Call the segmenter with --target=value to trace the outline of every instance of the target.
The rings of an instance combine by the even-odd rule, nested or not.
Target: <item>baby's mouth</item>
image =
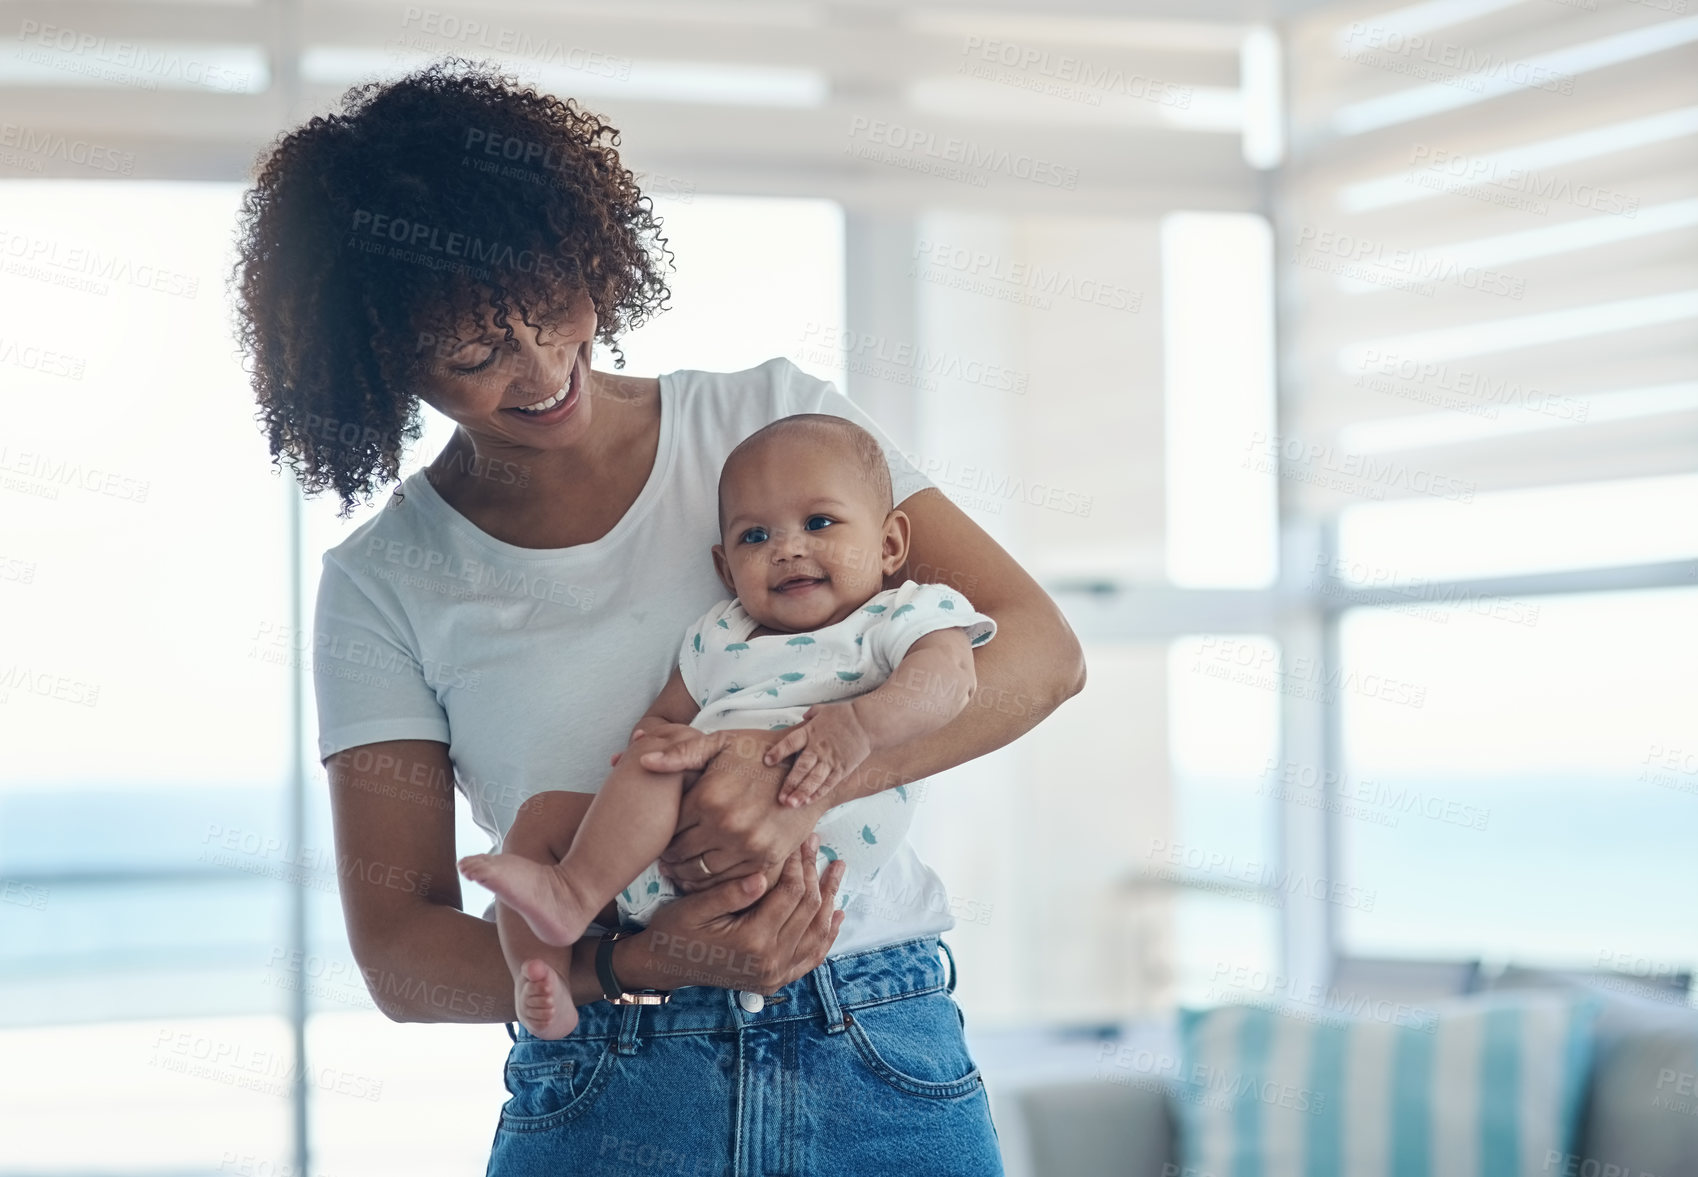
[[[773,587],[773,592],[786,593],[793,591],[803,591],[825,583],[824,577],[808,577],[799,575],[785,578]]]

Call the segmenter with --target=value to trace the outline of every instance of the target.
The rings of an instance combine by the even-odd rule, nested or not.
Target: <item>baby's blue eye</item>
[[[741,542],[748,543],[757,543],[764,542],[768,537],[766,529],[759,527],[755,527],[746,530],[740,537]]]
[[[807,530],[814,531],[820,530],[831,525],[833,521],[828,517],[821,515],[813,515],[807,520],[805,525]]]

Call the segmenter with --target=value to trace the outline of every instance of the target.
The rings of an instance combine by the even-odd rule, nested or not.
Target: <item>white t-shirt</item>
[[[561,549],[528,549],[490,537],[445,502],[420,471],[404,480],[383,510],[324,556],[315,620],[314,669],[321,759],[351,747],[412,738],[447,743],[458,788],[497,849],[525,799],[549,789],[595,793],[634,726],[671,675],[685,629],[726,595],[709,553],[718,536],[717,485],[722,464],[735,444],[769,422],[797,413],[822,412],[849,418],[872,432],[888,457],[896,503],[934,484],[904,459],[869,416],[832,386],[779,357],[736,374],[682,370],[659,377],[661,425],[654,467],[637,499],[609,533],[594,542]],[[833,948],[833,956],[953,928],[943,884],[905,842],[879,875],[879,903],[850,907]],[[358,767],[381,778],[385,767],[375,760]]]

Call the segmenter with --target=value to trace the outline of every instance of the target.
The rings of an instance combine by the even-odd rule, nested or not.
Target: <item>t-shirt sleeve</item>
[[[850,419],[872,434],[885,454],[892,482],[893,503],[899,505],[909,496],[922,489],[935,488],[936,484],[917,467],[908,455],[904,454],[870,415],[837,389],[831,382],[809,375],[786,358],[778,361],[779,373],[778,387],[780,416],[808,413],[825,413]]]
[[[687,690],[698,706],[705,705],[706,687],[706,675],[703,668],[704,659],[725,644],[723,622],[733,602],[730,597],[716,605],[688,627],[681,644],[678,662],[681,678]]]
[[[319,725],[318,748],[321,760],[348,748],[382,741],[416,739],[451,742],[447,717],[423,671],[419,657],[402,635],[409,631],[400,619],[380,606],[328,553],[323,565],[315,612],[312,666]]]
[[[975,610],[963,594],[945,585],[909,581],[876,599],[885,606],[867,632],[864,640],[873,656],[887,674],[893,671],[916,640],[930,633],[949,628],[965,628],[971,644],[975,648],[989,641],[997,631],[994,619]]]

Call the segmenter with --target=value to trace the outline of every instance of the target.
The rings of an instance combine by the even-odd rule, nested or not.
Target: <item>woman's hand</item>
[[[836,893],[845,869],[840,861],[831,862],[822,878],[816,871],[817,837],[810,836],[785,859],[777,884],[768,892],[764,875],[754,874],[720,883],[698,893],[681,896],[659,907],[645,931],[619,942],[614,948],[614,969],[622,984],[635,988],[671,989],[695,984],[771,994],[822,964],[844,918],[835,908]]]
[[[662,868],[681,892],[690,893],[732,879],[773,870],[811,833],[824,806],[782,807],[777,800],[779,787],[788,770],[784,763],[768,766],[762,757],[783,732],[753,729],[729,729],[717,732],[697,734],[697,738],[642,756],[643,767],[660,772],[701,770],[698,780],[683,795],[677,834],[661,856]],[[702,862],[711,873],[701,874]]]

